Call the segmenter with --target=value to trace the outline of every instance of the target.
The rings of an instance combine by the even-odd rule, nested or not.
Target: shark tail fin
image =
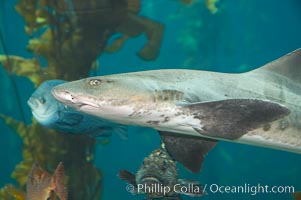
[[[299,48],[294,51],[287,54],[259,68],[254,70],[255,71],[266,71],[278,74],[284,76],[293,81],[297,83],[301,84],[301,48]]]

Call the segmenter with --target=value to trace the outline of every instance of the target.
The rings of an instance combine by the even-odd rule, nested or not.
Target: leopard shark
[[[52,94],[57,100],[68,106],[72,107],[81,112],[93,115],[97,117],[121,124],[148,127],[158,130],[167,150],[174,158],[192,172],[198,172],[201,167],[204,157],[216,144],[220,140],[259,146],[297,153],[301,154],[301,49],[298,49],[259,68],[242,73],[224,73],[207,71],[180,69],[167,69],[146,71],[91,77],[62,84],[52,88]]]

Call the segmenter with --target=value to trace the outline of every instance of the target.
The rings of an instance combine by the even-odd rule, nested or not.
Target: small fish
[[[132,191],[129,191],[135,194],[146,194],[147,199],[157,199],[180,200],[181,198],[180,194],[191,196],[203,196],[203,188],[199,182],[195,181],[188,180],[182,179],[178,179],[178,170],[176,166],[176,162],[172,159],[166,150],[163,145],[162,147],[152,151],[150,155],[145,158],[140,168],[135,175],[130,172],[126,170],[119,170],[119,178],[126,181],[134,187]],[[181,188],[184,188],[188,190],[181,190]]]
[[[26,189],[26,200],[46,200],[53,195],[53,191],[60,199],[61,200],[67,200],[67,190],[64,184],[64,177],[65,177],[63,164],[59,163],[52,177],[48,172],[44,170],[35,162],[33,165],[28,177]]]
[[[147,71],[92,77],[62,84],[53,88],[51,93],[62,103],[83,112],[122,124],[134,125],[153,128],[159,131],[168,151],[172,157],[193,172],[199,172],[204,157],[218,140],[260,146],[292,152],[301,154],[301,48],[290,53],[257,69],[248,72],[237,74],[181,69],[167,69]]]
[[[32,95],[27,102],[31,109],[34,117],[41,125],[63,132],[77,134],[84,134],[88,135],[92,137],[103,137],[110,136],[111,132],[115,131],[119,134],[121,138],[127,138],[127,130],[126,126],[120,125],[110,122],[79,112],[72,108],[66,106],[61,103],[54,98],[50,91],[54,86],[67,82],[62,80],[50,80],[42,83],[35,91]]]

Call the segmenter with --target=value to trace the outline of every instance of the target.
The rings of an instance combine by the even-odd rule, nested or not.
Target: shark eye
[[[41,104],[44,104],[46,102],[44,98],[40,98],[38,99]]]
[[[92,86],[98,86],[101,82],[101,80],[97,79],[93,79],[89,81],[89,85]]]

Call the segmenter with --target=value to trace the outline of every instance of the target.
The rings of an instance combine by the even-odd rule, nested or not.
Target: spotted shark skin
[[[122,124],[150,127],[162,132],[167,132],[176,136],[213,139],[211,140],[222,140],[260,146],[288,151],[301,154],[301,48],[284,56],[253,71],[238,74],[234,74],[192,70],[174,69],[146,71],[86,78],[57,86],[52,91],[55,98],[64,104],[73,107],[82,112],[97,116],[101,118]]]

